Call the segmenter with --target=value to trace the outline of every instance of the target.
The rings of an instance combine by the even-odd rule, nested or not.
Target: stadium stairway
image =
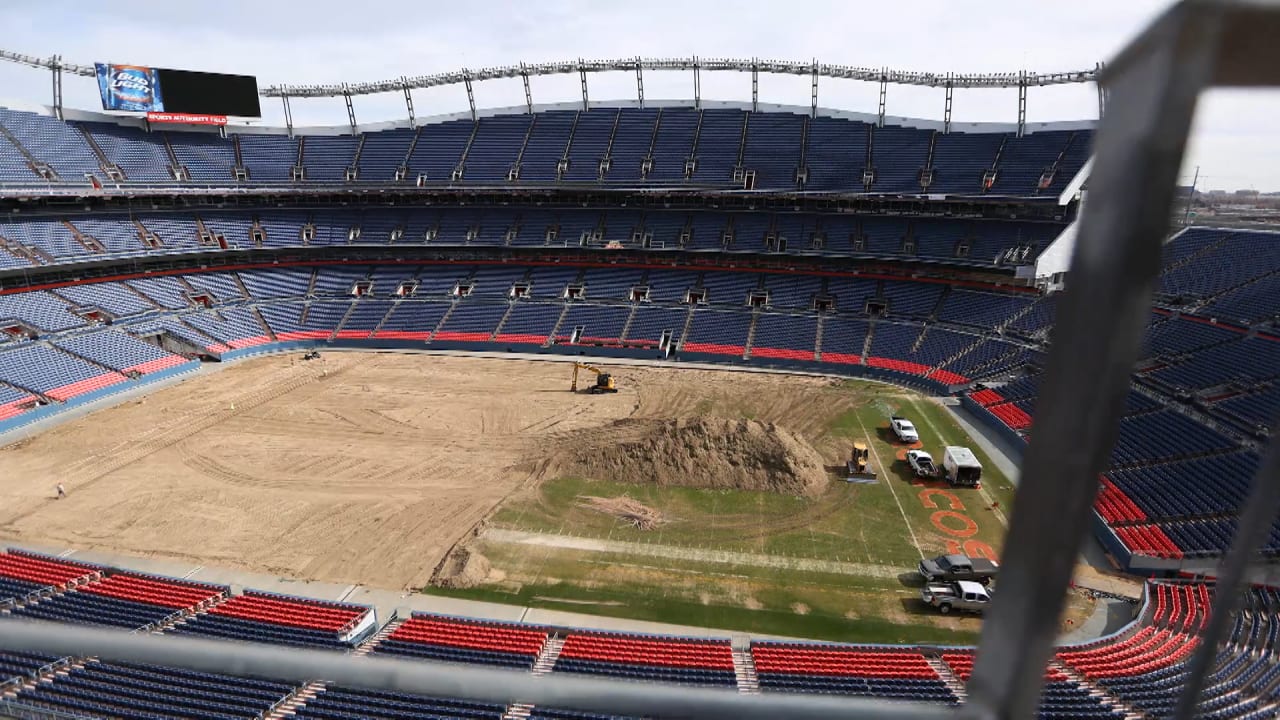
[[[960,679],[952,670],[950,666],[939,657],[926,654],[925,657],[926,662],[930,665],[942,680],[947,687],[963,702],[967,696],[965,681]]]
[[[565,644],[566,636],[559,633],[550,634],[539,652],[535,660],[531,671],[533,675],[543,675],[551,672]]]
[[[1125,713],[1125,720],[1142,720],[1148,716],[1092,681],[1083,674],[1057,659],[1052,659],[1050,663],[1050,669],[1055,670],[1089,691],[1090,695],[1097,698],[1106,704]]]
[[[735,674],[739,694],[760,694],[759,680],[757,675],[753,658],[749,649],[740,649],[734,648],[732,652]]]
[[[395,632],[407,619],[396,615],[375,634],[371,636],[352,651],[351,655],[359,657],[367,655],[377,648],[384,640]]]

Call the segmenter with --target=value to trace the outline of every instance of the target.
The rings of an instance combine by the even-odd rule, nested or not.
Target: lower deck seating
[[[796,692],[811,692],[883,697],[955,704],[958,699],[920,652],[906,648],[873,647],[767,642],[752,642],[751,650],[761,688],[765,690]]]
[[[182,635],[197,635],[216,638],[330,649],[347,649],[351,644],[343,642],[335,632],[304,629],[251,620],[246,620],[210,613],[202,613],[176,622],[165,634]]]
[[[41,619],[132,628],[138,628],[161,620],[179,611],[197,608],[221,596],[226,591],[223,587],[154,576],[129,573],[115,573],[99,579],[79,585],[72,591],[39,599],[14,610],[15,615]],[[68,572],[94,570],[88,567],[69,566]]]
[[[59,676],[52,682],[43,682],[32,688],[21,690],[16,697],[19,703],[89,717],[168,718],[172,717],[222,719],[259,717],[293,691],[293,686],[283,683],[156,666],[98,662],[94,661]]]
[[[516,668],[530,668],[549,635],[545,629],[511,624],[493,623],[425,614],[416,614],[400,626],[377,647],[378,653]]]
[[[16,580],[0,577],[0,600],[22,597],[38,590],[45,589],[51,587],[47,584]]]
[[[4,685],[7,681],[13,678],[31,678],[43,668],[60,660],[59,656],[39,653],[5,650],[0,646],[0,686]]]
[[[413,720],[474,719],[501,720],[506,709],[505,705],[439,698],[404,693],[346,689],[329,685],[296,711],[294,717],[327,720]]]
[[[210,609],[211,614],[298,628],[317,630],[332,633],[340,633],[351,629],[369,610],[365,607],[333,603],[322,603],[317,601],[250,591],[235,597]]]
[[[13,549],[0,554],[0,579],[6,579],[10,581],[23,581],[44,586],[64,587],[96,577],[100,571],[95,567],[90,565],[66,561]]]
[[[162,620],[175,612],[174,608],[80,592],[69,592],[28,604],[13,611],[13,615],[35,619],[83,624],[112,626],[130,629],[135,629]]]
[[[731,647],[728,640],[656,637],[610,633],[573,632],[567,637],[554,667],[555,671],[606,675],[616,677],[696,684],[732,685],[736,683]]]

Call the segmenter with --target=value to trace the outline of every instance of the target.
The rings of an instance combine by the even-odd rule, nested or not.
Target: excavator
[[[617,393],[618,390],[613,376],[591,365],[575,362],[574,364],[571,388],[571,392],[577,392],[579,371],[584,370],[592,372],[596,375],[596,383],[588,387],[587,391],[591,394]]]

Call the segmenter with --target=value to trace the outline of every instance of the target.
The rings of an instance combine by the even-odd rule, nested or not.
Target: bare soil
[[[376,587],[415,588],[426,584],[449,551],[507,495],[540,473],[530,462],[551,432],[595,427],[630,414],[636,405],[635,392],[604,397],[569,394],[569,370],[561,364],[400,354],[326,353],[321,361],[303,362],[293,355],[247,360],[73,421],[0,450],[0,540],[182,559],[303,579],[365,583]],[[54,500],[57,482],[64,482],[70,497]]]
[[[798,496],[816,497],[825,490],[831,478],[820,455],[806,440],[773,423],[765,423],[755,420],[697,416],[689,418],[656,419],[631,418],[612,422],[585,440],[569,436],[563,447],[553,450],[549,457],[554,474],[670,486],[769,491]]]
[[[853,405],[855,394],[839,392],[833,380],[730,372],[619,367],[617,395],[568,393],[570,369],[561,363],[387,353],[325,353],[320,361],[302,362],[299,355],[281,355],[239,362],[72,421],[0,449],[0,541],[111,551],[219,565],[301,579],[368,584],[377,587],[416,588],[452,575],[477,575],[480,562],[445,568],[445,560],[508,495],[532,493],[549,471],[548,449],[607,439],[599,430],[628,417],[662,421],[704,416],[709,407],[727,407],[794,437],[808,437],[828,461],[848,451],[824,432],[827,417]],[[57,482],[64,482],[70,497],[54,500]]]

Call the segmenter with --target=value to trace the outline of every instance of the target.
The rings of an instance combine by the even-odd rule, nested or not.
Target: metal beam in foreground
[[[390,691],[504,704],[515,702],[615,715],[621,714],[659,718],[701,718],[732,720],[829,720],[833,718],[905,720],[938,720],[955,717],[949,707],[863,698],[790,694],[742,695],[731,689],[681,686],[569,675],[532,676],[529,672],[374,656],[356,657],[337,652],[180,636],[136,634],[121,630],[15,619],[0,621],[0,647],[12,650],[80,656],[91,655],[104,660],[155,664],[228,674],[253,676],[301,684],[316,679],[333,679],[343,687]]]
[[[1074,563],[1088,527],[1097,482],[1113,444],[1146,321],[1170,215],[1176,179],[1199,93],[1210,85],[1243,86],[1280,84],[1280,44],[1280,5],[1275,2],[1187,0],[1171,8],[1106,67],[1100,80],[1111,98],[1096,137],[1089,203],[1084,211],[1067,286],[1052,333],[1052,350],[1037,404],[1036,428],[1024,459],[1005,550],[1001,584],[985,624],[969,692],[966,716],[1002,720],[1034,716]]]

